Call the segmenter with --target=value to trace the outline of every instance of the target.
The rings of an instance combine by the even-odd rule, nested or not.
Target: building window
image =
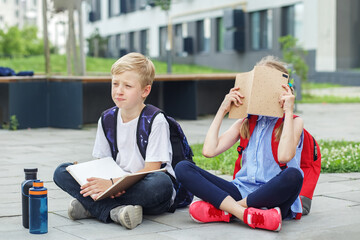
[[[176,26],[175,24],[175,29],[174,44],[173,49],[174,47],[174,51],[176,55],[177,56],[182,56],[183,54],[183,35],[182,24],[177,24]]]
[[[265,10],[263,11],[259,11],[250,13],[250,20],[251,42],[251,48],[255,50],[266,49],[270,49],[272,46],[272,10]]]
[[[108,10],[109,18],[120,15],[121,3],[121,1],[119,0],[108,0]]]
[[[210,52],[210,47],[211,27],[211,22],[209,18],[206,18],[206,19],[199,21],[197,21],[197,46],[198,52],[201,52],[206,53]]]
[[[159,32],[159,55],[162,56],[166,56],[166,51],[167,35],[167,28],[165,25],[164,27],[160,27]]]
[[[128,49],[125,47],[127,46],[126,43],[126,34],[124,33],[120,34],[118,34],[117,37],[117,45],[119,53],[119,57],[121,57],[127,54],[128,53]]]
[[[108,56],[113,58],[116,57],[117,57],[118,50],[117,49],[116,40],[116,36],[114,35],[108,37]]]
[[[91,0],[90,4],[91,8],[91,10],[89,14],[89,21],[92,22],[97,21],[101,19],[101,1],[99,0]]]
[[[225,28],[223,22],[223,18],[221,17],[216,19],[216,51],[218,52],[222,52],[224,49],[224,40]]]
[[[136,52],[135,47],[135,32],[130,32],[129,35],[129,48],[130,52]]]
[[[140,52],[144,55],[148,55],[148,32],[147,30],[143,30],[141,31],[140,32]]]
[[[283,36],[290,35],[294,36],[295,38],[299,39],[300,42],[302,42],[303,36],[303,25],[304,7],[303,3],[299,3],[297,4],[285,7],[282,8],[282,34]]]

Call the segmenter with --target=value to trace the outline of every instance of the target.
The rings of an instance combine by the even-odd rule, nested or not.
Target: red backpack
[[[300,193],[300,197],[303,209],[303,213],[296,216],[296,219],[300,219],[302,214],[307,215],[310,211],[313,194],[320,174],[321,168],[321,157],[320,148],[318,144],[314,138],[309,132],[304,129],[303,149],[302,149],[300,166],[304,174],[303,185]],[[271,143],[272,151],[275,160],[281,169],[283,170],[287,168],[286,164],[279,163],[277,155],[277,151],[279,143],[278,141],[275,141],[275,130],[280,126],[283,121],[283,118],[279,118],[275,125],[273,130]],[[245,139],[240,137],[240,144],[237,149],[239,155],[237,160],[236,160],[233,178],[235,178],[236,173],[241,170],[241,163],[242,153],[248,145],[249,139]],[[258,116],[256,115],[250,115],[248,119],[249,119],[250,137],[253,132],[257,122]],[[298,116],[294,115],[294,119]]]

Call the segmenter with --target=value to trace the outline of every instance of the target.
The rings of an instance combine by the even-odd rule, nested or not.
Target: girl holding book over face
[[[210,222],[229,222],[232,215],[251,227],[277,231],[281,231],[282,219],[293,218],[298,214],[302,212],[302,208],[299,196],[303,180],[303,173],[300,166],[303,136],[303,120],[298,117],[293,119],[293,111],[295,98],[289,85],[282,85],[283,91],[278,100],[280,106],[284,112],[284,120],[276,132],[276,137],[279,144],[277,151],[278,161],[287,165],[287,169],[281,170],[272,153],[271,142],[272,135],[275,124],[279,118],[259,115],[250,138],[249,118],[237,120],[229,129],[219,136],[219,131],[223,118],[230,110],[232,104],[242,107],[244,96],[239,92],[239,88],[232,88],[225,97],[207,133],[203,147],[203,156],[210,158],[218,155],[231,148],[240,138],[249,140],[247,147],[242,153],[242,169],[236,173],[234,180],[229,182],[185,161],[178,164],[175,169],[176,177],[189,191],[203,200],[193,202],[189,209],[190,215],[194,221],[203,223]],[[276,69],[288,75],[285,64],[279,61],[275,57],[267,56],[257,63],[257,66],[265,66]]]

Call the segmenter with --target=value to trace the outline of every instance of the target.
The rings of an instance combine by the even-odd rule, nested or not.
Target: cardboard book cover
[[[239,91],[244,97],[242,100],[243,104],[238,107],[232,104],[229,114],[229,118],[234,118],[238,119],[247,117],[248,114],[278,117],[283,117],[283,110],[279,103],[279,95],[286,90],[281,86],[288,83],[288,75],[276,69],[265,66],[255,66],[252,71],[243,73],[237,74],[235,82],[235,87],[240,87]]]
[[[111,196],[119,192],[124,191],[143,178],[148,174],[152,172],[165,171],[165,169],[161,169],[157,170],[138,173],[128,173],[122,170],[110,156],[106,158],[98,159],[82,163],[71,165],[66,168],[66,169],[72,176],[81,186],[87,183],[87,179],[91,177],[103,178],[104,179],[117,178],[121,178],[117,181],[109,188],[103,193],[95,199],[91,196],[95,201],[97,201]]]

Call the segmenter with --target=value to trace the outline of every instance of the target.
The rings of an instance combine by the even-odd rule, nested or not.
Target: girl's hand
[[[226,113],[230,111],[230,109],[232,102],[236,106],[238,107],[243,104],[241,100],[244,96],[240,94],[239,89],[241,88],[237,87],[236,88],[232,88],[228,94],[225,97],[220,107]]]
[[[281,86],[285,89],[285,92],[282,93],[279,98],[279,102],[281,106],[285,113],[288,112],[293,112],[294,103],[295,101],[295,97],[292,93],[290,87],[286,84],[285,86],[285,84]]]
[[[81,188],[80,194],[81,194],[85,197],[90,196],[94,199],[95,199],[101,194],[107,190],[112,184],[112,183],[110,180],[99,178],[92,177],[87,179],[88,183],[84,184]]]

